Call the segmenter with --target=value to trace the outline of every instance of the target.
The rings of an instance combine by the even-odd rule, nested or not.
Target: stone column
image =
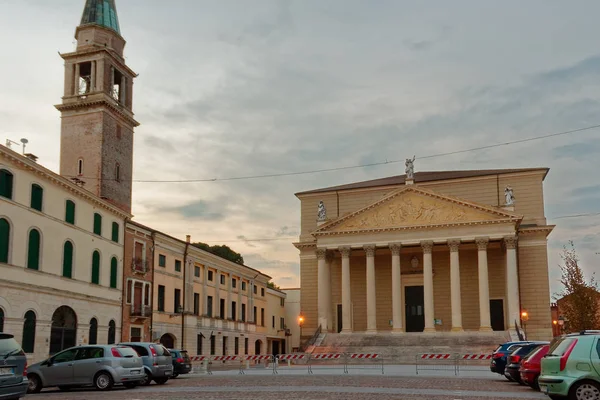
[[[322,330],[326,331],[328,326],[327,315],[327,291],[331,291],[331,288],[326,286],[327,282],[327,277],[326,249],[318,248],[316,252],[318,263],[318,283],[317,281],[318,289],[318,322],[322,329]]]
[[[509,321],[508,321],[510,329],[514,328],[515,320],[520,327],[520,297],[518,275],[516,250],[517,236],[503,238],[506,249],[506,275],[508,315]]]
[[[96,86],[97,84],[96,90],[99,91],[104,91],[104,62],[102,59],[96,61]]]
[[[127,103],[126,102],[127,92],[127,78],[123,75],[122,74],[121,81],[119,87],[119,93],[120,97],[119,101],[123,104]]]
[[[400,258],[401,244],[397,243],[394,243],[389,245],[392,255],[392,308],[393,328],[393,332],[403,332],[402,310],[401,305],[401,271]]]
[[[463,332],[462,323],[462,308],[461,299],[460,276],[460,268],[459,253],[460,239],[448,240],[448,245],[450,249],[450,261],[451,295],[452,325],[452,332]]]
[[[74,95],[79,95],[80,73],[80,64],[76,62],[75,66],[74,85]]]
[[[478,250],[478,272],[479,292],[480,314],[480,331],[492,331],[491,325],[490,312],[489,289],[488,260],[487,262],[487,248],[489,240],[488,238],[476,238],[476,242]]]
[[[352,316],[351,289],[350,264],[350,257],[351,251],[350,247],[340,247],[339,250],[342,257],[342,329],[341,333],[351,333],[352,329],[351,316]]]
[[[376,293],[375,270],[375,255],[376,247],[373,245],[364,245],[364,249],[366,253],[366,277],[367,313],[367,333],[376,333],[377,329],[376,320]]]
[[[331,268],[333,261],[333,252],[328,251],[326,255],[325,274],[325,286],[327,289],[325,295],[326,300],[324,301],[326,305],[326,309],[327,327],[322,327],[328,331],[333,331],[333,315],[332,308],[331,273]]]
[[[96,61],[92,61],[91,64],[91,70],[90,85],[89,92],[94,92],[96,87]]]
[[[424,332],[435,332],[434,319],[434,306],[433,283],[433,270],[432,259],[433,241],[425,241],[421,243],[423,251],[423,269],[424,291],[424,313],[425,325]]]

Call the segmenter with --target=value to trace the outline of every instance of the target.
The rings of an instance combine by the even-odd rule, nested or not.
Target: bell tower
[[[60,54],[65,63],[64,92],[61,103],[55,107],[61,112],[61,131],[60,174],[75,181],[91,192],[111,202],[127,212],[131,212],[132,196],[133,142],[134,130],[139,124],[133,117],[133,80],[138,75],[126,65],[123,53],[126,42],[121,35],[115,0],[87,0],[80,24],[76,29],[75,36],[77,44],[75,52]]]

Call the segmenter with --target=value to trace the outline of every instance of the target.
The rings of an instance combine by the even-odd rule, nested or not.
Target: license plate
[[[167,376],[170,376],[171,374],[171,372],[169,371],[165,371],[165,373],[163,373]]]
[[[140,374],[140,370],[131,370],[131,374],[135,375],[136,374]]]
[[[12,375],[14,374],[14,370],[11,368],[0,368],[0,375]]]

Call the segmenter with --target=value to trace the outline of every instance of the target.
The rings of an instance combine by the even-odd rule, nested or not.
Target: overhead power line
[[[294,240],[298,239],[298,236],[290,236],[286,237],[269,238],[249,239],[238,239],[238,238],[231,240],[215,240],[204,242],[205,243],[222,243],[226,242],[230,243],[237,242],[264,242],[273,241]],[[575,214],[571,215],[567,215],[552,217],[547,217],[547,219],[551,220],[571,218],[588,217],[596,216],[600,216],[600,212],[595,212],[593,213]]]
[[[312,174],[378,166],[389,164],[404,162],[404,159],[388,160],[380,162],[371,163],[320,169],[291,172],[241,176],[234,177],[216,178],[185,179],[163,180],[156,180],[134,179],[133,182],[138,183],[192,183],[245,180],[271,178],[289,176],[305,175]],[[460,150],[417,157],[415,159],[428,159],[458,154],[517,144],[581,132],[594,129],[600,128],[600,124],[586,127],[533,137],[500,143]],[[69,178],[89,179],[93,180],[98,178],[91,177],[71,176],[65,176]]]

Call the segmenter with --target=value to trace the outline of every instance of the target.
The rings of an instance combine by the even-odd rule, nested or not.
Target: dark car
[[[531,342],[533,343],[522,344],[510,354],[507,363],[505,370],[505,377],[510,380],[522,384],[524,384],[521,379],[519,369],[520,369],[522,360],[534,351],[534,350],[543,345],[550,344],[547,342]]]
[[[18,399],[22,397],[26,394],[28,386],[27,371],[27,360],[25,354],[20,346],[11,334],[0,333],[0,399]]]
[[[544,345],[540,346],[531,353],[522,361],[521,366],[519,371],[521,377],[521,381],[538,391],[540,391],[539,383],[538,381],[541,371],[541,361],[544,356],[548,353],[550,345]]]
[[[173,368],[173,373],[172,377],[175,378],[180,375],[187,374],[192,370],[191,360],[186,350],[168,349],[172,356]]]
[[[512,342],[507,342],[498,346],[498,348],[494,351],[492,355],[492,359],[490,365],[490,370],[501,375],[504,375],[508,355],[513,351],[521,344],[530,343],[525,341],[516,341]]]

